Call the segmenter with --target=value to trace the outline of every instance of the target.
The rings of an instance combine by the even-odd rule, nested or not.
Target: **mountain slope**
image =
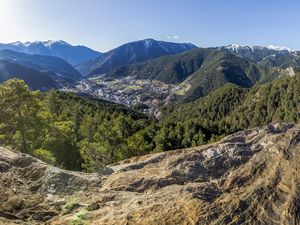
[[[206,96],[200,98],[195,101],[187,103],[183,103],[174,105],[164,108],[161,118],[161,121],[174,121],[178,122],[180,121],[184,121],[188,119],[195,119],[199,121],[203,121],[205,120],[213,122],[217,122],[223,119],[231,113],[235,109],[241,105],[247,93],[247,89],[231,84],[227,84],[213,91]]]
[[[235,56],[231,54],[225,53],[217,52],[209,57],[206,63],[190,77],[189,81],[192,85],[190,90],[186,94],[184,97],[184,101],[193,101],[202,96],[206,96],[211,91],[223,86],[228,83],[232,83],[241,87],[247,88],[251,87],[256,84],[274,80],[284,74],[285,72],[271,67],[267,67],[258,65],[249,60],[240,58]]]
[[[178,123],[190,120],[195,121],[200,124],[204,124],[208,127],[216,129],[219,134],[226,134],[253,127],[265,125],[270,123],[287,122],[295,122],[300,121],[300,73],[298,72],[295,76],[279,79],[268,83],[257,85],[249,89],[241,88],[235,85],[227,84],[213,91],[206,96],[200,98],[195,101],[187,103],[175,105],[164,110],[161,122],[175,121]]]
[[[64,78],[66,78],[70,80],[76,80],[80,78],[81,76],[79,72],[72,67],[69,63],[62,59],[58,57],[49,56],[41,55],[31,55],[23,53],[16,52],[9,50],[0,50],[0,59],[2,59],[23,65],[30,68],[43,72],[51,72],[55,73],[57,77]]]
[[[9,62],[4,60],[0,60],[0,83],[13,78],[18,78],[23,80],[29,85],[31,89],[36,90],[47,90],[53,88],[58,88],[60,85],[46,74],[23,66],[16,63]]]
[[[98,52],[84,46],[73,46],[63,41],[38,41],[34,42],[27,42],[25,43],[17,42],[6,44],[0,44],[0,50],[7,49],[23,53],[30,54],[46,55],[50,56],[54,56],[62,58],[71,64],[75,65],[101,55],[102,54]]]
[[[152,79],[162,81],[168,83],[178,83],[183,81],[189,76],[199,69],[203,64],[208,56],[214,52],[207,49],[202,49],[198,48],[187,52],[175,55],[161,57],[151,60],[146,61],[138,64],[129,65],[117,68],[108,73],[106,77],[119,77],[130,76],[135,77],[138,79]]]
[[[219,142],[205,146],[141,156],[117,163],[96,174],[89,174],[72,172],[55,168],[27,155],[0,148],[0,171],[1,191],[0,199],[2,203],[0,207],[0,221],[6,224],[86,224],[198,224],[281,224],[294,225],[300,223],[300,180],[299,173],[300,158],[299,125],[285,124],[278,124],[240,132],[227,137]]]
[[[152,39],[147,39],[145,40],[137,41],[125,44],[110,51],[96,58],[82,64],[76,67],[82,74],[87,75],[101,74],[109,72],[111,70],[120,66],[141,62],[162,56],[176,54],[196,48],[196,46],[192,44],[188,43],[174,43],[161,41],[157,41]]]

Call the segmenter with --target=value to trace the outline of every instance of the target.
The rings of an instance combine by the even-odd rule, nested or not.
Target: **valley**
[[[186,82],[183,82],[179,84],[167,84],[163,82],[155,80],[137,79],[130,77],[116,78],[114,79],[99,75],[80,81],[72,87],[61,88],[62,91],[88,94],[96,98],[102,99],[110,101],[139,109],[144,113],[147,113],[157,115],[161,107],[165,106],[175,101],[178,97],[182,96],[190,89],[191,85]]]

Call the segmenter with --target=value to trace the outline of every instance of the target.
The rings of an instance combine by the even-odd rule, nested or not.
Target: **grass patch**
[[[84,208],[82,209],[75,214],[73,218],[70,222],[69,224],[72,225],[87,225],[87,222],[85,221],[87,217],[88,211]]]
[[[143,88],[141,86],[133,85],[128,85],[130,86],[126,86],[125,90],[140,90]]]
[[[62,208],[63,212],[62,210],[63,214],[64,214],[69,212],[76,207],[77,204],[78,206],[77,199],[76,197],[70,197],[63,207]]]

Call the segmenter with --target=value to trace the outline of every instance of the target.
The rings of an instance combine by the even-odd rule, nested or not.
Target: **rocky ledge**
[[[58,169],[30,156],[12,151],[4,148],[0,148],[0,224],[181,224],[300,224],[300,125],[286,124],[277,124],[236,133],[225,138],[219,142],[199,147],[153,154],[129,159],[110,166],[101,173],[89,174],[74,172]]]

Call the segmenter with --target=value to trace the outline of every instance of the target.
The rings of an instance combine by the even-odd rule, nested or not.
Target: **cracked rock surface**
[[[46,164],[30,156],[12,151],[4,148],[0,148],[0,224],[151,224],[293,224],[300,224],[300,125],[286,124],[278,124],[242,131],[231,135],[216,143],[198,147],[153,154],[132,158],[109,166],[110,174],[89,174],[62,170]]]

